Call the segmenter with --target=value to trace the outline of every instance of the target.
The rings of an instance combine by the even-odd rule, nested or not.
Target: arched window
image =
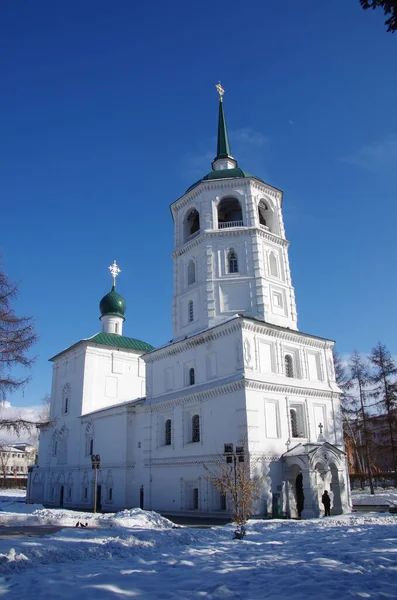
[[[184,240],[187,241],[200,231],[200,219],[198,211],[195,209],[191,209],[187,214],[185,218],[184,225]]]
[[[200,418],[197,414],[192,417],[192,442],[199,442],[200,440]]]
[[[195,383],[195,372],[194,368],[190,368],[189,371],[189,385],[194,385]]]
[[[293,438],[295,438],[299,437],[298,426],[297,414],[296,409],[292,408],[290,410],[290,414],[291,434]]]
[[[93,421],[91,421],[87,423],[85,430],[85,456],[89,456],[93,454],[94,446],[93,447],[94,441],[94,426],[92,422]]]
[[[270,275],[274,277],[279,277],[278,266],[277,259],[274,253],[275,252],[271,252],[269,256],[269,265]]]
[[[171,445],[172,437],[172,426],[171,419],[167,419],[165,422],[165,445]]]
[[[237,273],[238,271],[238,260],[236,252],[232,249],[231,249],[228,254],[228,272],[231,273]]]
[[[268,217],[269,212],[267,211],[269,210],[267,204],[262,200],[261,200],[258,206],[258,210],[259,222],[262,226],[269,228],[268,225],[269,218]]]
[[[218,228],[220,229],[232,227],[236,227],[243,226],[243,222],[241,205],[237,199],[233,198],[225,198],[219,203],[218,210]]]
[[[286,354],[285,357],[285,373],[286,377],[294,378],[293,361],[292,356],[288,354]]]
[[[195,263],[193,259],[192,258],[189,262],[188,267],[188,273],[187,271],[188,279],[188,285],[194,284],[196,280],[196,276],[195,271],[196,271],[195,267]]]
[[[191,299],[188,304],[188,322],[193,322],[194,320],[194,307],[193,302]]]

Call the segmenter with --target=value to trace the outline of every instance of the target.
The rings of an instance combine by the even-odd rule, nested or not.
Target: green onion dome
[[[126,304],[124,299],[121,295],[117,293],[114,285],[111,291],[102,298],[100,302],[100,308],[101,316],[109,315],[113,315],[123,317],[126,309]]]

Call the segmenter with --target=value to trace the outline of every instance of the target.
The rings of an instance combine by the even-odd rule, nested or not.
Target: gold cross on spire
[[[222,102],[223,100],[223,96],[225,92],[225,91],[221,85],[221,84],[219,81],[217,85],[216,83],[216,88],[220,97],[220,101]]]
[[[116,284],[116,278],[119,274],[121,271],[116,262],[116,260],[114,260],[114,263],[110,266],[108,267],[110,271],[113,278],[113,285],[115,288]]]

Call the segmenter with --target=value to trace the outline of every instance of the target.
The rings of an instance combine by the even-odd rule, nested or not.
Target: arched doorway
[[[304,500],[305,500],[303,488],[303,475],[301,471],[296,477],[295,482],[295,488],[296,502],[297,514],[298,518],[301,518],[302,512],[304,508]]]
[[[341,489],[338,469],[334,463],[330,464],[331,478],[331,484],[330,486],[332,494],[331,499],[331,514],[336,514],[334,515],[342,514],[343,511],[342,508]]]

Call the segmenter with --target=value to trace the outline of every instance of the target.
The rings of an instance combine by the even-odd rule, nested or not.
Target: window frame
[[[169,418],[165,420],[164,425],[164,433],[165,437],[164,438],[164,445],[167,446],[171,446],[172,444],[172,420]]]
[[[193,300],[189,300],[188,305],[188,323],[190,323],[194,322],[194,304]]]
[[[237,252],[232,248],[231,248],[228,253],[227,261],[228,273],[229,274],[234,274],[239,273],[238,258]]]
[[[198,443],[201,441],[200,422],[200,415],[196,413],[196,414],[192,415],[191,420],[191,425],[192,429],[191,434],[191,442],[194,443]]]
[[[292,355],[290,353],[286,353],[284,356],[284,364],[285,376],[289,378],[295,378],[294,360]]]

